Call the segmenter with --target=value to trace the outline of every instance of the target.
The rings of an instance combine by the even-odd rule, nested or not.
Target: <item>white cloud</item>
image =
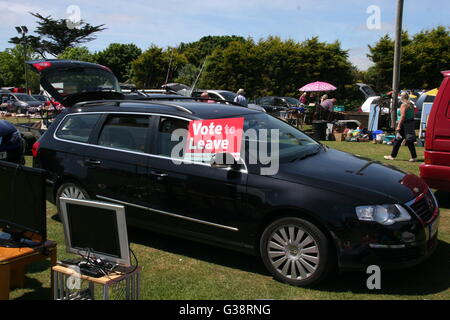
[[[367,56],[368,51],[368,47],[359,47],[355,48],[350,48],[349,51],[349,58],[350,62],[359,68],[357,69],[364,71],[368,69],[369,67],[373,65],[373,64],[369,59]]]

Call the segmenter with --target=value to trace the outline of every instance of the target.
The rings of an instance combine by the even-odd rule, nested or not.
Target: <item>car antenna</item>
[[[209,56],[205,57],[204,61],[198,74],[195,81],[194,82],[191,88],[190,95],[188,96],[192,96],[193,92],[203,70],[208,57]]]

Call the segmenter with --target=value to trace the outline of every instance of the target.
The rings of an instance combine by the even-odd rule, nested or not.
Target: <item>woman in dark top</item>
[[[391,154],[392,155],[384,156],[385,159],[390,160],[394,160],[397,155],[401,145],[406,138],[406,145],[408,146],[411,156],[410,162],[414,162],[417,161],[417,156],[415,147],[414,143],[416,139],[414,121],[414,107],[409,99],[409,95],[404,91],[401,95],[401,99],[402,103],[400,108],[397,111],[397,115],[398,123],[396,129],[396,138]]]

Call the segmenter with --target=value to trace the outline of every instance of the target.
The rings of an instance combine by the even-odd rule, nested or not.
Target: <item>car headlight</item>
[[[356,212],[357,216],[360,221],[372,221],[377,222],[383,225],[391,225],[397,222],[404,221],[408,221],[412,219],[410,215],[405,208],[398,204],[391,204],[389,205],[360,206],[356,207]]]

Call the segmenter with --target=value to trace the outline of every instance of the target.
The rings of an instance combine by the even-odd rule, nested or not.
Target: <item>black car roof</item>
[[[172,101],[118,100],[103,100],[101,101],[93,101],[84,103],[80,103],[71,108],[69,113],[80,112],[136,112],[161,113],[186,117],[191,118],[208,119],[236,117],[248,114],[261,113],[258,111],[239,106],[216,103],[186,102]]]

